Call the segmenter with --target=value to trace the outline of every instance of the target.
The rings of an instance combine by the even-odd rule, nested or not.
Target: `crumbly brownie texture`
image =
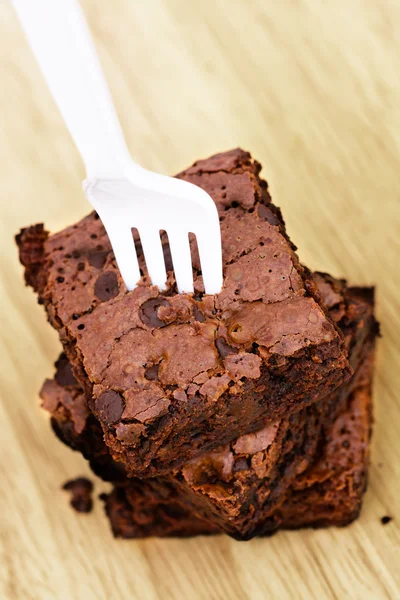
[[[358,517],[361,509],[362,499],[367,486],[369,461],[369,444],[373,424],[371,385],[373,369],[373,351],[372,349],[363,366],[357,385],[353,390],[345,409],[336,419],[333,424],[325,433],[318,459],[310,468],[295,480],[288,498],[276,512],[273,521],[265,524],[265,531],[283,526],[287,529],[295,529],[308,526],[318,527],[348,524]]]
[[[239,540],[247,540],[257,535],[268,535],[280,528],[295,528],[306,526],[344,525],[357,518],[366,484],[368,461],[368,439],[371,423],[370,406],[373,342],[369,339],[364,345],[362,366],[358,368],[351,384],[347,384],[348,394],[335,392],[325,404],[325,413],[319,416],[319,425],[306,429],[303,422],[310,420],[309,409],[305,409],[304,419],[297,418],[296,426],[301,421],[306,433],[292,426],[285,431],[302,439],[303,447],[297,452],[290,452],[290,434],[283,440],[273,440],[264,452],[253,453],[255,447],[244,447],[250,436],[246,435],[237,439],[236,444],[245,454],[234,454],[234,464],[242,462],[243,470],[229,474],[230,463],[224,472],[227,462],[227,449],[210,454],[197,461],[198,479],[182,483],[182,475],[146,479],[126,478],[117,482],[111,494],[104,495],[105,507],[115,536],[128,538],[206,535],[213,533],[226,533]],[[255,435],[265,444],[264,430]],[[194,465],[183,467],[192,473]],[[101,476],[102,468],[97,465],[97,471]]]
[[[111,493],[101,495],[112,530],[115,537],[126,538],[166,537],[190,537],[198,535],[208,535],[222,532],[213,522],[196,515],[195,517],[191,508],[185,505],[173,486],[169,487],[166,480],[162,479],[159,483],[155,480],[146,480],[143,488],[139,486],[135,487],[134,502],[135,509],[127,498],[130,494],[128,485],[115,486]],[[153,481],[151,486],[146,485],[148,481]]]
[[[270,535],[280,529],[297,529],[303,527],[346,526],[358,517],[367,483],[367,476],[369,461],[369,442],[372,424],[371,397],[371,384],[373,361],[372,351],[364,366],[364,376],[350,394],[346,406],[320,439],[320,449],[313,464],[302,474],[297,477],[281,505],[258,526],[256,535]],[[180,496],[166,485],[147,485],[152,480],[144,480],[142,487],[128,480],[124,485],[115,486],[112,492],[104,497],[105,509],[115,536],[123,538],[140,538],[152,536],[164,537],[168,536],[185,537],[223,533],[217,525],[207,522],[188,509]]]
[[[34,288],[45,305],[50,322],[57,329],[75,374],[91,399],[90,408],[102,424],[106,441],[115,459],[121,461],[132,475],[147,477],[165,473],[202,453],[262,427],[267,421],[285,418],[335,389],[350,372],[341,335],[318,304],[319,297],[308,271],[301,266],[286,233],[280,211],[272,204],[266,182],[259,177],[260,165],[245,152],[238,149],[199,162],[177,176],[203,187],[214,198],[220,215],[224,266],[224,287],[219,295],[204,296],[200,266],[193,239],[195,295],[177,294],[173,274],[170,269],[167,290],[161,294],[144,275],[137,288],[128,293],[120,277],[105,229],[95,213],[68,229],[49,237],[41,225],[22,230],[17,239],[27,283]],[[140,255],[141,268],[145,273],[145,265]]]
[[[345,383],[330,397],[292,415],[288,419],[269,424],[256,433],[242,436],[233,443],[192,461],[167,480],[148,480],[147,489],[156,486],[155,497],[162,484],[180,498],[182,503],[191,506],[191,511],[220,524],[221,528],[237,538],[251,537],[265,518],[282,499],[294,477],[305,471],[314,457],[322,428],[333,419],[343,405],[355,379]],[[357,371],[361,357],[360,346],[366,354],[377,331],[373,313],[373,295],[370,289],[346,289],[344,282],[335,281],[327,275],[316,274],[315,279],[330,313],[343,330],[347,344],[350,349],[350,361]],[[53,425],[60,438],[85,454],[98,474],[110,480],[115,474],[103,443],[97,444],[101,436],[98,430],[95,436],[89,431],[69,442],[70,426],[65,426],[65,420],[71,424],[72,419],[64,416],[66,402],[55,407],[54,399],[46,397],[50,386],[58,385],[54,382],[46,382],[42,392],[45,408],[49,408],[53,415]],[[71,397],[85,406],[83,396],[71,388]],[[138,493],[143,484],[139,481],[131,484],[131,493]]]
[[[59,439],[72,449],[81,452],[89,462],[93,472],[106,480],[115,482],[125,479],[126,474],[122,464],[115,462],[103,440],[103,432],[96,417],[88,409],[83,392],[72,372],[71,366],[65,354],[61,354],[55,364],[56,370],[54,379],[45,381],[40,392],[40,396],[42,400],[42,407],[51,414],[51,423],[53,430]]]

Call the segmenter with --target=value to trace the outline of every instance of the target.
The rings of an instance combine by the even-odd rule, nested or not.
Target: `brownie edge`
[[[278,419],[287,418],[293,413],[312,404],[335,389],[351,372],[342,335],[320,304],[319,294],[308,270],[301,265],[287,234],[280,210],[272,203],[267,184],[260,176],[260,165],[247,153],[237,149],[196,163],[178,176],[205,189],[214,199],[220,215],[225,286],[219,295],[204,295],[200,264],[192,240],[195,295],[177,294],[173,273],[169,270],[166,290],[162,292],[149,284],[138,242],[139,262],[144,275],[136,289],[128,293],[121,279],[107,235],[99,218],[94,213],[60,233],[47,237],[41,226],[25,229],[17,238],[21,260],[26,268],[26,280],[37,292],[46,309],[50,323],[57,329],[75,375],[84,388],[90,409],[102,425],[105,441],[116,461],[123,464],[130,475],[145,477],[166,474],[199,455]]]

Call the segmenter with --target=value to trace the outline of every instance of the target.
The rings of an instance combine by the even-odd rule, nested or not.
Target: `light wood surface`
[[[400,270],[400,63],[399,48],[400,4],[397,0],[250,0],[112,0],[83,0],[133,156],[146,167],[168,173],[177,172],[197,158],[240,145],[262,162],[276,203],[282,207],[292,239],[298,244],[301,258],[310,268],[325,270],[359,284],[377,284],[378,313],[384,336],[379,344],[375,392],[376,417],[370,484],[361,518],[349,528],[281,533],[271,538],[241,544],[225,537],[178,540],[114,541],[98,500],[91,516],[74,514],[60,485],[68,478],[89,472],[84,460],[61,445],[50,430],[47,418],[39,408],[37,393],[43,379],[50,374],[60,346],[32,292],[24,288],[12,237],[21,226],[43,221],[54,232],[84,215],[89,208],[81,190],[82,164],[35,65],[8,0],[0,0],[0,192],[1,320],[0,599],[34,600],[279,599],[400,599],[399,507]],[[384,527],[379,519],[386,514],[395,519]],[[107,487],[96,480],[96,493]]]

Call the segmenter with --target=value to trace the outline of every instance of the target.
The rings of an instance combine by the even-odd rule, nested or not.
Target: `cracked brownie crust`
[[[35,289],[46,308],[50,322],[57,329],[69,360],[90,401],[89,407],[102,425],[106,442],[116,460],[121,462],[130,474],[145,477],[166,473],[200,454],[282,418],[311,404],[337,387],[350,372],[342,336],[320,305],[318,291],[308,271],[301,266],[286,233],[280,211],[272,204],[266,183],[259,177],[260,166],[246,152],[235,150],[199,162],[178,176],[202,187],[214,198],[220,215],[224,266],[224,287],[219,295],[204,296],[200,265],[193,240],[195,295],[177,294],[173,274],[170,269],[167,288],[162,294],[147,281],[142,254],[139,261],[144,276],[136,289],[128,293],[120,277],[106,233],[97,215],[91,214],[76,225],[49,237],[40,225],[21,231],[17,238],[27,283]],[[140,255],[140,242],[135,241]]]

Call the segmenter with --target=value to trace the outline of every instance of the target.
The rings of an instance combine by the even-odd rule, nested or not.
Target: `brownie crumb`
[[[57,360],[55,364],[56,368],[55,378],[58,384],[64,387],[75,386],[77,385],[77,381],[73,374],[72,370],[71,365],[64,353],[62,353]]]
[[[389,516],[383,516],[382,518],[381,516],[381,521],[382,525],[385,525],[389,523],[393,520],[393,518]]]
[[[78,512],[83,513],[88,513],[92,511],[93,507],[92,493],[93,489],[93,483],[88,479],[84,477],[80,477],[75,479],[67,481],[61,488],[71,492],[72,496],[70,502],[71,506]]]

